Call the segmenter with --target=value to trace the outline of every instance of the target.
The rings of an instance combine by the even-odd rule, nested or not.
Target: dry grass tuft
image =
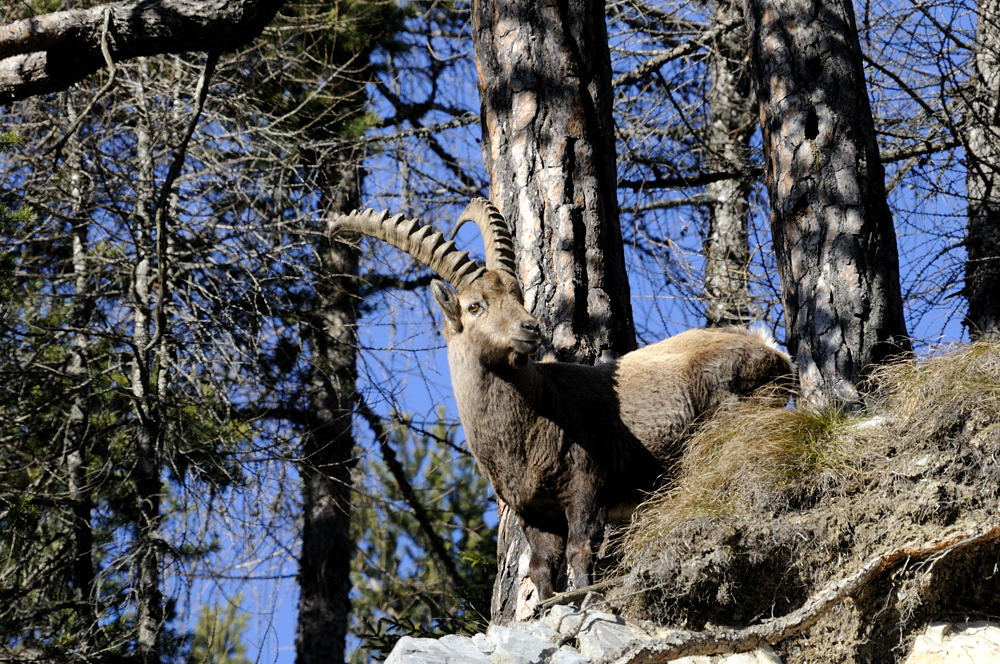
[[[760,511],[764,505],[772,511],[781,511],[789,505],[806,500],[814,489],[854,474],[855,453],[861,438],[846,433],[855,426],[851,420],[834,410],[798,410],[780,409],[752,403],[745,403],[711,419],[687,443],[676,482],[651,496],[622,539],[622,550],[626,567],[633,563],[628,553],[640,550],[644,542],[666,535],[684,521],[707,517],[722,518],[749,508]]]
[[[676,482],[652,495],[618,542],[623,568],[632,569],[648,557],[647,545],[653,545],[686,522],[708,518],[723,522],[729,516],[755,514],[770,520],[789,510],[805,510],[830,493],[845,495],[863,491],[879,473],[884,459],[931,440],[987,429],[994,433],[1000,425],[1000,343],[975,343],[944,353],[882,367],[873,374],[880,391],[870,396],[873,407],[865,417],[849,417],[834,410],[776,409],[763,403],[745,403],[719,414],[704,425],[686,445]]]
[[[946,352],[913,361],[901,362],[877,369],[873,374],[873,382],[880,387],[872,397],[876,410],[889,414],[893,418],[892,428],[912,441],[916,439],[924,440],[979,428],[988,423],[1000,420],[1000,343],[977,342]]]

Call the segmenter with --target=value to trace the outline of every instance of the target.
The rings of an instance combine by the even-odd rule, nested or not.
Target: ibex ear
[[[453,331],[457,333],[462,331],[463,327],[461,320],[461,311],[457,295],[444,281],[433,279],[430,285],[431,291],[435,299],[442,311],[446,319],[446,323]]]

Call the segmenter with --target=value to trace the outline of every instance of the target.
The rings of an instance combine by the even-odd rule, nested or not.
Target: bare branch
[[[706,172],[670,177],[664,177],[639,180],[619,180],[618,184],[619,188],[628,188],[635,191],[655,188],[659,189],[678,188],[691,188],[725,180],[748,178],[754,179],[763,175],[763,167],[755,166],[743,172]]]
[[[363,398],[359,394],[356,399],[358,412],[366,421],[378,440],[384,461],[397,484],[404,499],[413,511],[432,555],[436,558],[456,588],[466,588],[466,581],[459,573],[451,556],[447,553],[441,539],[434,530],[426,509],[417,496],[404,471],[388,441],[389,433],[384,426],[380,417],[372,411]]]
[[[620,86],[634,83],[644,79],[665,64],[669,62],[692,54],[714,39],[735,29],[743,23],[742,16],[719,24],[700,37],[680,45],[670,50],[651,57],[631,71],[621,75],[613,80],[612,85],[616,88]]]
[[[551,597],[543,601],[539,602],[535,609],[537,615],[554,606],[570,604],[585,599],[589,593],[601,593],[608,589],[622,584],[626,577],[625,575],[604,580],[581,588],[555,594]]]
[[[97,101],[109,91],[115,83],[117,70],[110,52],[107,39],[111,13],[107,6],[104,11],[104,21],[100,41],[101,52],[108,69],[108,78],[88,104],[77,116],[62,138],[58,141],[52,150],[57,160],[60,158],[62,149],[90,112]]]
[[[862,52],[862,57],[865,63],[884,74],[894,81],[906,95],[910,97],[925,113],[927,117],[932,118],[948,129],[958,142],[960,142],[962,134],[945,112],[936,110],[930,106],[916,90],[912,89],[900,75],[888,67],[873,60]]]
[[[208,91],[210,81],[219,57],[218,52],[210,52],[195,90],[195,105],[189,125],[177,147],[158,199],[156,213],[156,247],[158,280],[160,287],[154,313],[156,331],[146,350],[152,349],[162,338],[167,324],[164,307],[169,294],[167,290],[167,235],[166,231],[167,219],[167,201],[180,174],[187,154],[188,145],[201,117]]]
[[[6,104],[32,96],[66,89],[100,69],[105,61],[101,51],[101,35],[106,11],[110,14],[108,48],[112,59],[117,62],[141,56],[192,51],[229,51],[257,37],[285,0],[226,0],[210,3],[193,0],[146,0],[144,1],[57,12],[19,21],[0,27],[0,104]]]

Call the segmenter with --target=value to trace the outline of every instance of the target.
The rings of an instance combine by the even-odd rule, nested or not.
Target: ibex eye
[[[473,314],[477,313],[481,309],[481,305],[477,303],[472,303],[467,308],[468,312]]]

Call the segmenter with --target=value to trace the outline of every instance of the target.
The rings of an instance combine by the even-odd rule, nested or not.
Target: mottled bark
[[[552,2],[479,0],[473,9],[473,36],[481,95],[484,161],[491,180],[491,198],[513,226],[519,271],[528,310],[541,321],[546,341],[541,356],[566,361],[593,362],[631,350],[635,343],[616,197],[616,163],[613,132],[611,74],[603,2]],[[526,544],[511,510],[500,507],[499,572],[493,598],[493,620],[506,621],[525,612],[537,600],[521,561]]]
[[[548,340],[544,354],[561,360],[590,360],[630,350],[635,344],[617,204],[610,59],[602,2],[496,2],[485,0],[475,4],[473,31],[482,105],[483,156],[491,182],[491,197],[513,227],[527,309],[541,318]]]
[[[516,515],[506,503],[498,499],[497,561],[498,567],[491,602],[491,622],[498,623],[530,619],[539,600],[537,591],[529,576],[530,548]]]
[[[351,425],[356,385],[356,313],[358,256],[346,244],[324,242],[320,248],[321,261],[316,298],[307,320],[313,353],[309,391],[310,409],[305,418],[307,425],[302,438],[302,457],[299,465],[302,484],[303,528],[298,578],[300,590],[296,659],[297,664],[325,664],[343,661],[350,608],[350,565],[355,545],[350,536],[352,469],[356,462]],[[331,216],[360,206],[360,184],[354,176],[345,179],[331,203]]]
[[[747,325],[751,320],[751,302],[749,294],[749,251],[747,225],[750,208],[749,196],[752,183],[749,141],[756,128],[756,119],[753,113],[751,77],[745,58],[747,50],[746,33],[742,31],[728,31],[721,34],[712,42],[709,57],[709,88],[706,96],[710,111],[704,160],[706,172],[742,173],[743,177],[712,182],[705,186],[705,196],[708,202],[709,226],[704,245],[705,257],[705,288],[707,300],[706,317],[708,326]],[[723,0],[717,5],[715,19],[720,26],[742,17],[742,8]]]
[[[746,0],[747,23],[763,133],[773,238],[781,282],[789,350],[798,366],[803,397],[810,403],[850,407],[858,401],[857,387],[871,367],[910,347],[903,316],[896,242],[866,88],[853,9],[849,0]]]
[[[101,49],[101,37],[106,11],[111,13],[107,43],[112,59],[116,62],[140,56],[193,51],[221,52],[234,49],[257,37],[285,0],[143,0],[143,1],[56,12],[0,26],[0,105],[33,96],[65,89],[104,67],[105,61]]]
[[[1000,336],[1000,23],[1000,3],[996,0],[981,0],[979,4],[974,77],[975,95],[968,109],[966,145],[968,205],[968,222],[966,248],[968,252],[964,294],[968,301],[968,313],[965,323],[972,339]]]

